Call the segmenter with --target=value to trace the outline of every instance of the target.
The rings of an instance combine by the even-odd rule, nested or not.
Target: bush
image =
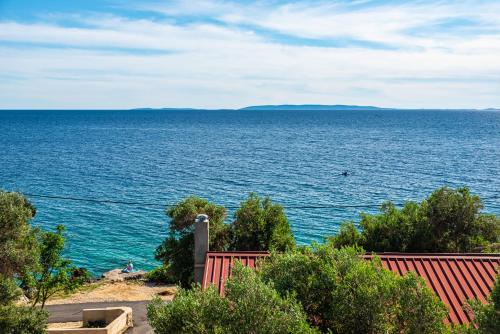
[[[194,275],[194,222],[197,214],[208,214],[210,223],[210,251],[237,250],[250,250],[255,251],[273,249],[282,251],[293,248],[295,244],[293,236],[282,206],[273,203],[269,198],[261,199],[256,194],[250,194],[247,200],[243,202],[235,214],[235,221],[230,225],[223,223],[227,213],[225,208],[196,197],[188,197],[165,211],[171,219],[168,236],[156,250],[155,258],[163,263],[168,268],[169,282],[178,282],[185,288],[189,287],[193,281]]]
[[[353,223],[345,223],[335,237],[331,237],[330,241],[337,247],[348,245],[359,245],[368,251],[383,252],[472,252],[479,248],[489,249],[488,245],[500,242],[500,219],[494,215],[488,215],[481,213],[483,206],[479,197],[470,194],[467,188],[450,189],[445,186],[433,192],[426,200],[420,203],[408,202],[400,209],[396,208],[394,204],[387,202],[382,205],[380,214],[373,215],[361,213],[361,233],[356,233]]]
[[[47,232],[43,231],[38,234],[39,262],[32,270],[26,272],[22,277],[23,288],[30,290],[32,294],[32,305],[35,306],[40,302],[42,309],[45,305],[45,303],[51,296],[60,291],[70,292],[74,290],[89,278],[87,273],[78,269],[71,265],[71,260],[62,257],[65,243],[64,231],[65,229],[63,225],[58,225],[55,232]],[[77,276],[82,273],[84,276]]]
[[[156,283],[171,284],[177,283],[171,272],[170,268],[169,267],[165,265],[161,265],[148,272],[145,277],[148,281]]]
[[[173,207],[167,209],[166,213],[171,219],[168,236],[156,250],[155,255],[156,259],[163,262],[164,265],[169,267],[170,274],[175,282],[179,282],[184,287],[189,287],[193,281],[194,275],[194,229],[195,219],[198,214],[207,214],[210,218],[210,250],[224,250],[229,243],[229,230],[224,221],[226,215],[226,211],[224,207],[216,205],[198,197],[189,197],[178,203]]]
[[[282,298],[270,285],[263,283],[253,270],[238,264],[233,268],[233,275],[226,283],[225,297],[221,297],[215,287],[202,291],[199,286],[191,290],[185,290],[181,289],[171,303],[165,303],[158,299],[155,300],[148,305],[148,320],[157,334],[178,333],[274,333],[279,334],[298,333],[313,333],[317,332],[307,324],[306,317],[298,303],[289,295]]]
[[[261,266],[261,275],[265,282],[270,282],[283,297],[293,292],[302,305],[311,324],[320,328],[323,332],[344,333],[439,333],[444,331],[443,319],[446,315],[446,308],[438,298],[425,286],[425,282],[413,275],[402,277],[382,268],[380,260],[366,261],[357,256],[358,250],[351,248],[336,250],[326,245],[315,245],[311,248],[303,247],[296,251],[283,254],[274,254]]]
[[[470,334],[496,334],[500,333],[500,276],[498,274],[495,285],[489,299],[489,304],[483,304],[479,301],[471,301],[469,306],[474,315],[474,319],[471,326],[468,327],[466,332]]]
[[[21,274],[26,268],[34,265],[38,256],[37,251],[35,235],[38,230],[32,228],[29,223],[31,219],[35,216],[36,210],[30,202],[22,195],[18,193],[0,191],[0,274],[10,277],[16,274]]]
[[[262,251],[271,250],[284,251],[292,249],[295,245],[295,241],[292,234],[291,229],[282,206],[274,203],[267,197],[262,199],[252,192],[246,201],[242,202],[239,209],[235,212],[235,219],[231,226],[233,236],[232,249],[242,251]]]
[[[4,275],[0,274],[0,306],[7,305],[15,301],[22,295],[22,291],[19,288],[14,280],[10,278],[6,278]]]
[[[19,307],[12,305],[0,306],[0,325],[1,333],[16,334],[42,334],[46,333],[46,329],[48,318],[48,314],[46,311],[35,308],[27,307]]]

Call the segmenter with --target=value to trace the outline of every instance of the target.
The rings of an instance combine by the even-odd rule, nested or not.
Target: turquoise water
[[[98,203],[29,196],[39,210],[33,223],[49,228],[62,223],[68,227],[67,254],[79,265],[98,273],[124,264],[129,259],[134,260],[136,268],[148,269],[155,265],[154,249],[166,235],[168,223],[163,207],[190,195],[198,195],[228,206],[237,206],[250,191],[270,196],[285,207],[298,243],[308,243],[334,233],[343,220],[358,220],[360,211],[375,212],[377,204],[389,199],[398,203],[408,199],[420,200],[440,185],[460,186],[468,184],[473,192],[483,196],[487,212],[500,214],[500,112],[472,111],[401,111],[391,110],[369,111],[180,111],[0,111],[0,188],[38,195],[100,199],[149,204]],[[337,208],[302,208],[332,204],[360,206]],[[351,172],[347,177],[340,175],[345,169]],[[229,211],[229,222],[234,210]]]

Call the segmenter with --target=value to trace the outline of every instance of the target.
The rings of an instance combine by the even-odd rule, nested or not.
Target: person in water
[[[131,260],[129,260],[127,266],[121,271],[124,273],[129,273],[133,271],[133,265]]]

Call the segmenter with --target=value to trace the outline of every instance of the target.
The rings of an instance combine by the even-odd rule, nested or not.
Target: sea
[[[231,222],[236,207],[252,192],[265,196],[284,206],[295,237],[299,244],[308,244],[334,234],[344,220],[359,223],[361,212],[376,213],[383,202],[389,200],[399,205],[409,200],[420,201],[440,186],[460,187],[467,186],[484,200],[484,212],[500,214],[500,111],[438,110],[375,110],[289,111],[267,110],[118,110],[110,111],[62,110],[14,111],[2,110],[0,114],[0,189],[23,192],[38,209],[32,224],[50,230],[60,223],[67,227],[66,256],[72,259],[75,265],[85,267],[96,275],[113,268],[126,266],[126,260],[133,260],[135,268],[148,270],[159,264],[154,260],[154,251],[167,234],[169,222],[164,209],[193,194],[229,208],[226,222]]]

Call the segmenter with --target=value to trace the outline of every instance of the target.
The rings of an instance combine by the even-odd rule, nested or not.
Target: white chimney
[[[201,284],[203,279],[205,260],[206,254],[209,250],[209,217],[204,214],[198,214],[195,220],[194,243],[194,282]]]

